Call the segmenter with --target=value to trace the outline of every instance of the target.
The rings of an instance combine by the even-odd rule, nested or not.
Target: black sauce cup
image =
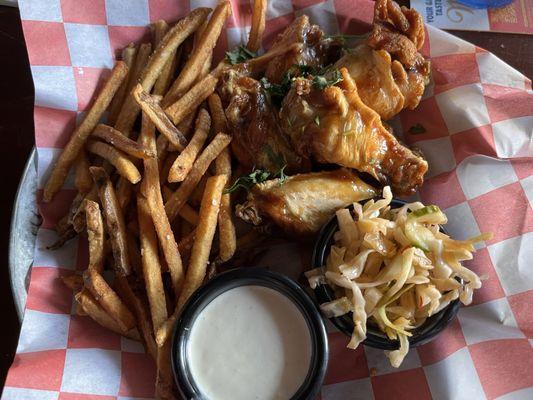
[[[306,321],[311,337],[312,354],[308,373],[304,381],[292,398],[294,400],[313,400],[318,395],[326,373],[329,353],[326,329],[320,312],[314,302],[301,286],[286,276],[261,268],[251,267],[230,270],[219,275],[197,290],[193,294],[184,307],[181,316],[175,324],[172,342],[171,359],[175,381],[184,399],[207,400],[201,393],[193,378],[189,368],[187,357],[187,346],[192,326],[200,313],[210,302],[223,293],[234,288],[247,285],[257,285],[276,290],[290,299],[297,307]]]
[[[460,304],[458,299],[453,301],[444,309],[428,318],[420,327],[410,331],[412,335],[409,339],[410,348],[427,343],[437,336],[441,331],[445,329],[456,316],[458,312]],[[334,216],[321,230],[315,245],[312,257],[312,261],[313,269],[324,266],[330,251],[331,246],[334,242],[334,235],[338,228],[337,218]],[[378,327],[371,324],[367,324],[367,333],[366,338],[363,344],[372,347],[387,350],[394,350],[399,348],[399,341],[389,339]],[[348,336],[351,336],[354,329],[354,325],[351,312],[342,316],[330,318],[331,322],[342,332]],[[336,299],[334,291],[328,284],[321,284],[316,287],[314,291],[317,300],[319,304],[325,303]],[[390,205],[393,208],[399,208],[406,204],[404,201],[393,199]],[[441,232],[446,233],[442,228]]]

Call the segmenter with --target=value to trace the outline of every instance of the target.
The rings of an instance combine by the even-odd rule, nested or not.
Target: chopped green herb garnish
[[[243,188],[248,191],[253,185],[264,182],[270,177],[270,173],[267,171],[259,169],[254,169],[250,174],[242,176],[236,179],[234,183],[229,187],[224,190],[224,194],[232,193],[239,189],[239,188]]]
[[[419,123],[418,123],[409,128],[408,132],[411,134],[422,134],[427,132],[424,126]]]
[[[313,78],[313,86],[317,89],[322,90],[329,86],[335,85],[343,80],[342,75],[339,70],[334,69],[334,70],[325,71],[323,75],[318,75]]]
[[[230,51],[226,51],[226,59],[233,65],[241,63],[246,61],[257,56],[257,54],[249,50],[242,46],[237,46],[237,47]]]

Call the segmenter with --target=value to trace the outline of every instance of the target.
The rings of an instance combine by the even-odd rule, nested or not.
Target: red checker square
[[[52,267],[37,267],[32,269],[27,301],[26,308],[33,310],[49,313],[62,314],[70,314],[73,297],[72,290],[67,287],[61,280],[60,276],[64,274],[71,274],[70,271]]]
[[[458,350],[466,346],[465,339],[460,326],[459,322],[456,318],[439,336],[437,340],[434,340],[424,345],[417,347],[417,349],[422,365],[426,366],[442,360],[454,353]]]
[[[300,10],[307,7],[318,4],[323,2],[323,0],[292,0],[291,2],[294,10]]]
[[[86,231],[79,234],[78,248],[77,255],[76,270],[83,271],[88,268],[89,258],[88,241]]]
[[[251,24],[252,9],[251,2],[247,0],[231,0],[232,12],[226,23],[227,28],[241,27],[250,26]]]
[[[78,110],[83,111],[87,109],[90,104],[92,104],[93,97],[98,93],[110,75],[111,71],[108,69],[85,67],[74,67],[74,74],[76,85],[78,104]]]
[[[115,400],[118,398],[114,396],[99,395],[89,394],[67,393],[63,392],[59,394],[59,396],[58,400]]]
[[[34,111],[35,137],[37,147],[63,148],[68,141],[70,134],[74,129],[76,124],[76,112],[72,111],[62,110],[44,107],[35,106]]]
[[[500,298],[505,297],[505,292],[504,292],[497,274],[494,268],[490,257],[487,248],[483,248],[476,251],[472,260],[463,261],[463,265],[473,271],[479,276],[483,277],[482,286],[481,288],[475,291],[471,305],[476,305]]]
[[[98,25],[104,25],[107,23],[105,7],[105,0],[61,0],[61,8],[63,20],[64,22],[73,23],[78,23]]]
[[[422,201],[426,204],[433,204],[437,205],[443,209],[445,209],[463,202],[466,200],[455,171],[451,171],[431,178],[426,181],[419,190]]]
[[[490,244],[495,243],[533,230],[533,211],[530,206],[522,187],[519,182],[515,182],[468,201],[481,232],[492,232],[494,237],[486,243]]]
[[[168,22],[174,22],[183,17],[187,15],[190,11],[190,6],[189,1],[176,0],[149,0],[149,5],[150,21],[154,22],[158,20],[164,20]]]
[[[34,66],[41,65],[67,66],[71,64],[70,54],[68,48],[64,27],[62,23],[34,21],[23,20],[22,22],[24,33],[30,64]]]
[[[416,368],[410,370],[373,377],[371,379],[375,400],[409,400],[416,399],[418,400],[431,399],[430,390],[424,372],[422,368]]]
[[[400,115],[403,133],[406,141],[410,144],[423,140],[434,139],[444,137],[450,135],[444,120],[434,97],[430,97],[430,98],[422,100],[416,110],[404,110]],[[425,130],[425,133],[412,133],[408,130],[417,125],[422,125]]]
[[[480,154],[493,157],[497,157],[495,149],[494,138],[491,125],[486,125],[480,127],[471,129],[452,135],[451,138],[457,165],[458,164],[470,155]]]
[[[523,179],[533,175],[533,161],[530,159],[515,159],[510,161],[513,167],[518,178],[519,179]]]
[[[325,378],[324,385],[348,381],[368,377],[369,373],[366,358],[363,347],[359,346],[355,351],[346,347],[349,341],[349,337],[340,332],[328,333],[329,343],[330,359],[335,361],[328,364],[328,370]]]
[[[47,229],[54,229],[57,223],[68,211],[73,200],[76,195],[76,190],[67,190],[63,189],[56,194],[51,202],[46,203],[42,201],[43,191],[39,190],[37,194],[38,207],[43,220],[41,227]]]
[[[123,352],[122,355],[122,372],[119,392],[119,396],[145,397],[152,398],[154,395],[154,383],[156,379],[156,368],[151,356],[147,354]]]
[[[117,57],[120,56],[122,49],[130,44],[130,43],[151,42],[149,27],[123,26],[108,26],[110,44],[112,53]]]
[[[342,34],[364,34],[370,30],[370,26],[369,23],[373,20],[374,6],[374,2],[358,2],[355,8],[353,0],[334,0],[334,4],[336,12],[339,31]]]
[[[469,84],[481,82],[475,53],[468,54],[460,54],[448,55],[440,57],[435,57],[431,59],[433,79],[435,83],[435,93],[440,93],[447,90]]]
[[[5,385],[7,386],[56,391],[60,390],[66,354],[66,350],[52,350],[17,354],[14,359],[6,380]]]
[[[483,84],[483,91],[488,112],[492,123],[509,119],[533,115],[533,94],[520,89],[519,89],[496,85]]]
[[[469,350],[483,388],[488,398],[493,399],[502,395],[508,393],[524,388],[533,386],[533,350],[527,339],[510,339],[506,340],[497,340],[482,342],[469,346]]]
[[[72,315],[70,321],[68,340],[68,348],[99,348],[107,350],[115,350],[120,351],[121,347],[121,340],[119,335],[101,326],[95,322],[89,317],[86,316]]]
[[[508,297],[508,301],[512,310],[518,325],[518,326],[529,339],[533,338],[533,320],[532,316],[533,294],[533,289],[525,292]]]

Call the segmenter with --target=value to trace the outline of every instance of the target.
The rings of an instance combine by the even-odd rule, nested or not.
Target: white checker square
[[[67,349],[61,391],[77,393],[107,395],[112,396],[117,396],[119,390],[121,375],[121,356],[119,351],[113,351],[98,349]]]
[[[19,1],[20,16],[22,20],[46,21],[49,22],[62,22],[62,17],[60,0],[49,0],[45,1],[39,0],[25,0],[23,1]]]
[[[456,164],[453,148],[450,137],[448,136],[442,138],[420,141],[415,144],[422,152],[428,163],[429,167],[427,174],[427,178],[433,177],[445,172],[451,171],[455,168]]]
[[[70,316],[62,314],[55,314],[26,309],[25,312],[18,345],[17,349],[17,353],[23,353],[49,350],[66,349],[67,345]]]
[[[432,396],[434,400],[446,400],[450,399],[457,400],[485,399],[485,395],[470,354],[467,348],[462,348],[443,360],[429,366],[424,367],[425,373]]]
[[[32,66],[31,68],[35,91],[35,105],[44,107],[76,111],[78,104],[75,80],[72,68],[63,66]]]
[[[533,387],[530,387],[522,389],[512,392],[508,393],[502,396],[496,398],[495,400],[518,400],[533,399]]]
[[[490,118],[486,107],[481,84],[470,84],[457,87],[436,95],[435,98],[448,129],[451,134],[486,125],[490,123]]]
[[[109,25],[124,26],[145,26],[150,23],[149,16],[149,7],[148,0],[105,0],[107,21]]]
[[[531,260],[533,260],[533,231],[489,246],[488,247],[489,254],[501,284],[507,296],[513,295],[533,289],[533,268],[531,268]]]
[[[56,250],[49,250],[45,248],[51,245],[57,241],[58,237],[56,231],[41,228],[38,232],[35,244],[35,252],[33,264],[36,267],[56,267],[74,270],[77,263],[78,238],[74,238],[66,243],[60,248]]]
[[[465,339],[467,344],[470,345],[490,340],[524,338],[522,331],[518,329],[516,321],[506,297],[473,306],[460,308],[458,316]]]
[[[20,388],[4,386],[1,400],[57,400],[59,396],[59,392],[43,390]]]
[[[421,365],[420,359],[417,351],[409,351],[403,361],[399,368],[392,367],[389,360],[386,356],[383,350],[366,346],[364,346],[365,355],[367,360],[368,368],[370,369],[374,369],[377,375],[382,375],[395,372],[404,371],[420,367]]]
[[[529,201],[531,208],[533,208],[533,175],[528,177],[521,180],[520,183]]]
[[[267,1],[267,7],[266,16],[267,20],[279,17],[293,12],[293,7],[291,1]]]
[[[523,75],[504,62],[492,53],[486,52],[488,53],[478,53],[476,56],[481,82],[488,84],[493,84],[525,90],[525,80]]]
[[[43,188],[47,181],[48,177],[51,172],[53,165],[61,153],[62,149],[39,147],[37,149],[37,155],[38,159],[37,166],[38,180],[37,184],[39,189]],[[65,189],[74,189],[74,172],[71,168],[68,175],[62,188]]]
[[[500,121],[492,124],[493,133],[497,155],[502,158],[533,157],[533,115]]]
[[[315,4],[299,10],[295,12],[296,16],[300,16],[304,14],[309,16],[309,19],[312,24],[316,24],[320,26],[324,33],[331,35],[339,34],[339,30],[335,8],[332,0],[328,0],[323,2]]]
[[[431,43],[430,50],[430,56],[435,57],[454,54],[460,54],[475,53],[476,49],[474,45],[442,30],[431,26],[431,25],[426,24],[426,28],[428,29],[429,39]]]
[[[113,58],[110,46],[108,30],[106,26],[100,25],[77,24],[69,23],[65,23],[64,26],[71,58],[72,65],[76,67],[113,68]]]
[[[248,36],[251,27],[242,27],[244,28],[235,27],[226,29],[227,37],[228,49],[232,49],[236,46],[244,44],[247,42]]]
[[[445,226],[446,231],[448,232],[450,236],[457,240],[465,240],[471,237],[477,236],[481,233],[477,223],[469,205],[468,202],[464,202],[444,210],[445,213],[448,218],[448,222]],[[484,243],[483,245],[480,247],[484,247]]]
[[[323,386],[321,392],[321,399],[324,400],[370,400],[374,399],[374,396],[370,378],[366,378],[355,380],[342,382]]]
[[[201,7],[206,7],[214,9],[218,3],[220,1],[216,0],[190,0],[190,9],[192,10]]]
[[[472,199],[511,183],[518,181],[516,174],[510,162],[505,160],[501,160],[483,155],[474,155],[466,158],[457,166],[456,173],[462,189],[467,199]]]
[[[141,342],[129,339],[125,337],[121,336],[121,350],[126,352],[135,353],[145,353],[145,350]]]

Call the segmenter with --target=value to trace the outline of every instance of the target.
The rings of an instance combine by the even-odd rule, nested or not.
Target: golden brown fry
[[[153,94],[162,96],[167,90],[171,82],[173,72],[175,68],[176,60],[175,56],[177,48],[170,57],[162,69],[159,76],[154,85],[153,90]],[[154,39],[155,47],[157,47],[163,38],[164,34],[168,31],[169,27],[167,23],[163,20],[159,20],[152,24],[154,31]]]
[[[182,183],[178,189],[174,192],[169,201],[165,204],[165,208],[170,221],[174,220],[192,192],[204,174],[211,163],[230,142],[232,137],[223,133],[218,133],[197,159],[187,177]]]
[[[152,33],[153,43],[153,48],[156,49],[167,32],[169,28],[168,23],[164,20],[158,20],[150,25],[150,29]]]
[[[112,127],[104,124],[98,124],[94,131],[92,132],[92,136],[102,139],[125,153],[135,158],[144,159],[150,157],[155,157],[155,153],[145,148],[138,143],[128,138],[120,132]]]
[[[216,175],[208,179],[201,206],[199,223],[196,229],[196,238],[192,248],[191,257],[177,305],[177,309],[181,309],[192,293],[201,285],[206,273],[207,265],[217,224],[218,213],[220,208],[220,201],[223,190],[227,182],[227,177],[224,175]]]
[[[93,269],[87,269],[83,275],[84,285],[104,309],[117,323],[120,326],[121,330],[126,332],[135,327],[136,323],[134,316],[114,291],[97,271]]]
[[[196,231],[195,229],[193,230],[186,235],[188,236],[183,237],[178,244],[179,251],[184,254],[186,253],[190,253],[191,250],[196,236]]]
[[[116,193],[117,199],[121,209],[126,209],[131,200],[131,196],[133,191],[133,185],[126,179],[121,176],[118,180],[117,184]]]
[[[188,204],[186,202],[181,208],[179,212],[179,215],[186,221],[190,224],[194,226],[198,224],[199,218],[199,216],[196,210]]]
[[[127,94],[129,78],[132,72],[132,68],[135,62],[136,57],[137,53],[137,48],[134,43],[130,43],[128,46],[123,49],[122,54],[122,60],[126,64],[128,68],[128,72],[127,76],[122,83],[111,102],[108,108],[109,112],[107,122],[110,125],[114,125],[120,111],[125,98]]]
[[[129,257],[133,270],[138,277],[142,277],[143,272],[141,255],[139,247],[136,239],[135,234],[132,230],[128,229],[126,233],[126,238],[128,246],[128,251]]]
[[[153,224],[149,206],[147,200],[140,194],[137,195],[137,209],[139,224],[139,228],[144,281],[145,281],[146,291],[150,307],[153,329],[154,327],[154,335],[167,318],[167,310],[164,289],[158,252],[158,246],[156,232]]]
[[[231,6],[229,1],[221,1],[216,7],[206,28],[199,40],[196,47],[193,51],[178,77],[173,84],[165,96],[162,102],[163,107],[170,105],[182,96],[188,90],[198,77],[206,60],[212,52],[218,38],[222,30],[224,24],[231,12]]]
[[[75,186],[77,190],[81,193],[85,193],[89,192],[92,188],[93,184],[91,176],[89,172],[89,163],[86,152],[82,149],[76,160],[75,169]]]
[[[139,182],[141,178],[140,172],[129,158],[122,152],[109,145],[102,142],[92,141],[87,144],[87,150],[101,157],[109,162],[117,169],[118,173],[132,183],[135,184]]]
[[[301,43],[295,43],[285,47],[280,47],[273,50],[269,50],[268,52],[258,57],[247,60],[244,64],[245,64],[247,69],[254,74],[256,74],[264,70],[272,59],[273,59],[288,52],[299,52],[303,47]]]
[[[165,158],[164,161],[159,163],[160,179],[160,184],[163,186],[167,181],[168,175],[171,168],[175,160],[178,156],[178,154],[176,153],[167,153]]]
[[[221,132],[228,133],[228,124],[227,120],[220,97],[217,93],[214,93],[208,97],[208,101],[209,109],[212,120],[212,125],[215,132]]]
[[[267,4],[267,0],[254,0],[251,28],[247,45],[248,49],[254,52],[256,52],[260,49],[263,35],[265,29],[266,19]]]
[[[156,363],[157,370],[156,379],[156,395],[157,399],[166,400],[174,400],[175,398],[173,394],[173,383],[174,383],[172,371],[171,352],[171,340],[167,340],[162,346],[158,348]]]
[[[61,278],[62,282],[69,288],[75,291],[79,291],[83,286],[83,279],[81,275],[75,274],[71,274],[69,275],[62,275]]]
[[[158,164],[156,159],[151,158],[144,161],[145,176],[141,187],[141,191],[148,200],[150,211],[163,253],[169,269],[174,290],[177,298],[183,279],[183,267],[181,259],[170,223],[166,214],[160,187],[159,180]],[[151,150],[156,151],[155,128],[153,124],[149,121],[147,116],[143,113],[141,133],[140,139],[142,144]]]
[[[128,276],[131,272],[131,267],[129,258],[124,219],[122,210],[118,204],[113,186],[107,174],[103,168],[99,167],[90,167],[90,171],[97,187],[99,196],[104,212],[107,229],[111,242],[113,253],[115,272],[120,276]]]
[[[169,182],[179,182],[183,181],[189,172],[195,160],[202,148],[208,136],[211,124],[211,119],[208,112],[204,109],[201,109],[196,121],[196,129],[189,143],[181,153],[175,160],[169,172],[168,179]]]
[[[70,169],[81,151],[88,137],[99,121],[122,82],[127,73],[128,69],[124,62],[120,61],[116,64],[109,79],[106,83],[80,125],[75,130],[66,146],[62,152],[54,166],[51,174],[47,181],[44,189],[43,200],[47,202],[51,201],[55,194],[62,186]]]
[[[98,203],[89,199],[84,199],[84,206],[88,238],[89,260],[88,270],[94,270],[99,273],[102,273],[104,266],[105,257],[104,244],[105,239],[104,234],[104,228],[102,216],[99,205]]]
[[[187,140],[185,137],[176,127],[171,121],[159,105],[148,93],[144,92],[141,85],[139,83],[134,89],[132,93],[136,102],[155,125],[162,134],[166,137],[169,142],[179,150],[182,151],[187,144]]]

